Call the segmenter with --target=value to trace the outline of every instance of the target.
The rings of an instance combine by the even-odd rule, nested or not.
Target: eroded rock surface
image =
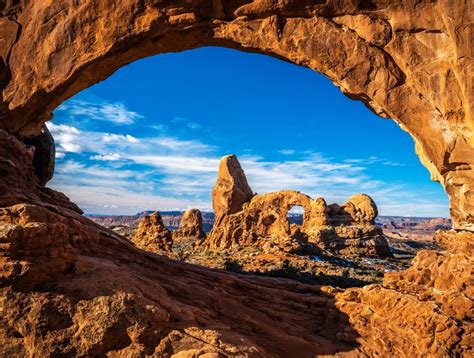
[[[355,195],[340,207],[336,204],[328,206],[323,198],[314,199],[297,191],[285,190],[259,195],[253,195],[240,164],[235,155],[222,157],[219,166],[218,177],[213,192],[213,201],[216,218],[214,226],[206,241],[206,247],[211,250],[228,249],[237,249],[250,246],[257,246],[261,247],[276,246],[287,252],[305,251],[311,247],[308,243],[317,244],[320,248],[347,255],[358,254],[373,256],[391,256],[390,250],[381,229],[374,224],[378,209],[370,197],[364,194]],[[287,218],[288,210],[297,205],[304,209],[303,225],[290,224]],[[248,195],[242,196],[242,182]],[[239,178],[231,181],[227,178]],[[237,206],[235,198],[239,198]]]
[[[216,45],[268,54],[322,72],[349,97],[363,101],[377,114],[395,120],[415,141],[416,152],[435,180],[443,185],[450,197],[453,224],[456,229],[474,231],[474,149],[472,116],[474,88],[472,84],[473,59],[472,32],[472,5],[467,1],[439,0],[356,1],[350,0],[269,1],[265,0],[160,2],[146,4],[139,0],[127,0],[111,3],[99,3],[89,0],[73,3],[20,0],[4,2],[0,9],[0,88],[2,95],[0,106],[0,128],[23,137],[37,136],[53,111],[62,101],[108,76],[125,64],[150,55]]]
[[[442,245],[446,242],[452,243],[449,251],[438,252],[430,250],[421,250],[413,261],[411,268],[405,271],[386,273],[383,285],[372,285],[359,289],[349,289],[337,296],[338,307],[350,316],[350,320],[361,335],[361,339],[369,354],[375,355],[378,350],[373,347],[382,345],[384,351],[392,350],[396,356],[410,356],[409,352],[423,352],[438,356],[471,356],[474,352],[474,286],[473,234],[469,232],[439,231],[435,237]],[[392,336],[397,338],[396,346],[389,347],[384,346],[389,342],[379,337]]]
[[[205,239],[206,235],[203,229],[203,224],[202,215],[199,209],[187,209],[184,213],[181,219],[178,229],[172,232],[174,240],[190,240],[194,242],[199,242]]]
[[[243,204],[247,203],[253,196],[253,192],[249,186],[245,175],[235,155],[230,155],[225,157],[220,161],[218,171],[218,177],[214,187],[212,195],[213,201],[213,209],[216,217],[221,217],[222,215],[231,214],[241,211]]]
[[[81,1],[77,2],[19,0],[0,4],[0,130],[0,295],[0,354],[6,356],[92,355],[159,356],[212,354],[251,356],[379,355],[384,356],[472,356],[473,338],[472,289],[472,249],[474,225],[474,187],[472,7],[468,1],[432,0],[312,1],[227,1],[145,2],[137,0],[114,2]],[[67,98],[108,76],[126,63],[154,54],[183,50],[210,45],[217,45],[269,54],[323,73],[347,95],[363,101],[378,114],[392,118],[414,138],[416,151],[425,166],[445,188],[450,198],[454,231],[438,235],[447,252],[419,254],[413,268],[402,274],[388,275],[385,284],[340,292],[334,300],[334,290],[287,281],[232,275],[170,261],[137,249],[123,238],[92,223],[63,195],[41,186],[33,166],[34,149],[22,143],[25,138],[37,136],[55,108]]]
[[[144,250],[157,253],[164,252],[170,252],[173,244],[172,234],[165,226],[159,212],[154,212],[154,213],[143,218],[138,225],[135,235],[130,240],[138,247]]]

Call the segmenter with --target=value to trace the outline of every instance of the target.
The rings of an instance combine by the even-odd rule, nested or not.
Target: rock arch
[[[454,227],[458,229],[474,230],[473,148],[472,99],[472,42],[469,21],[470,10],[468,3],[400,0],[394,2],[385,0],[363,1],[288,1],[246,0],[236,1],[202,0],[152,3],[132,0],[119,3],[107,1],[97,3],[90,1],[66,5],[59,2],[37,2],[25,0],[17,2],[7,2],[0,11],[2,16],[0,25],[5,34],[0,46],[2,61],[2,101],[0,105],[0,128],[21,136],[39,135],[43,122],[50,118],[52,110],[68,97],[105,78],[122,66],[134,60],[154,54],[178,51],[209,45],[224,46],[271,55],[315,70],[324,74],[348,96],[364,101],[376,114],[393,119],[414,138],[416,153],[435,179],[444,186],[449,196]]]
[[[1,354],[48,355],[62,349],[84,355],[122,350],[126,354],[174,353],[187,348],[188,352],[225,353],[227,349],[244,355],[256,352],[273,356],[331,354],[355,350],[358,354],[413,355],[421,353],[472,355],[472,270],[474,218],[474,178],[472,8],[468,2],[445,0],[302,0],[189,0],[61,1],[8,0],[0,3],[0,221],[2,301],[6,307],[0,327]],[[445,253],[425,252],[417,257],[412,268],[402,273],[386,275],[384,284],[344,291],[304,286],[266,279],[248,279],[190,267],[142,253],[117,236],[89,222],[65,196],[41,186],[33,168],[34,152],[24,142],[40,135],[44,123],[62,101],[106,77],[125,64],[145,56],[212,45],[225,46],[274,56],[322,72],[349,97],[363,101],[380,116],[392,118],[413,137],[417,154],[432,176],[444,186],[450,198],[454,231],[439,233],[438,238],[449,250]],[[55,316],[68,317],[64,327],[39,308],[46,306]],[[76,341],[93,331],[97,341]],[[38,317],[22,315],[26,306],[34,309]],[[109,324],[106,328],[94,326],[96,322]],[[190,323],[186,331],[180,330],[184,323]],[[243,313],[236,322],[235,311]]]

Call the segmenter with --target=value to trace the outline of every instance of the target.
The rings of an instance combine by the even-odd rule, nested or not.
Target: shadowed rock
[[[41,132],[38,136],[26,139],[25,143],[31,145],[35,148],[34,153],[33,163],[36,175],[41,186],[45,186],[49,180],[53,177],[55,165],[55,145],[54,140],[46,125],[44,125]]]

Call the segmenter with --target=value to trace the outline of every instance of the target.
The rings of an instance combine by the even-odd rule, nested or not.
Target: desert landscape
[[[213,194],[216,213],[224,211],[229,214],[237,192],[247,192],[247,203],[254,202],[255,213],[250,221],[246,218],[250,213],[242,215],[236,224],[226,223],[212,212],[201,213],[198,209],[189,209],[184,212],[144,212],[129,216],[88,216],[91,220],[127,238],[133,243],[144,250],[193,264],[235,272],[295,279],[305,283],[330,285],[340,287],[359,287],[372,283],[381,283],[385,272],[406,270],[419,250],[443,250],[434,239],[436,231],[450,229],[450,219],[431,218],[378,217],[376,205],[370,197],[361,194],[353,196],[340,208],[337,204],[327,205],[322,198],[312,202],[310,198],[299,192],[289,190],[267,194],[262,197],[254,196],[236,156],[222,157]],[[245,233],[245,228],[236,236],[228,232],[236,230],[235,226],[243,228],[243,221],[258,223]],[[292,206],[305,203],[304,208],[309,210],[302,214],[287,214]],[[322,206],[315,214],[311,214],[311,207],[317,205]],[[216,221],[221,223],[219,227],[214,227]],[[275,210],[280,211],[275,219]],[[239,210],[246,204],[244,200]],[[218,207],[224,203],[225,209]],[[313,219],[311,215],[316,215],[318,219]]]
[[[0,357],[172,357],[177,358],[264,357],[473,357],[474,351],[474,170],[472,4],[468,1],[433,0],[310,1],[94,1],[66,2],[11,0],[0,3],[0,307]],[[287,187],[256,193],[244,160],[230,153],[217,161],[205,161],[207,173],[215,174],[214,187],[205,187],[196,179],[199,189],[212,193],[212,210],[160,211],[160,207],[133,215],[88,215],[64,193],[51,187],[51,180],[61,175],[61,157],[78,155],[80,145],[64,146],[64,139],[92,134],[63,125],[61,135],[52,135],[51,119],[69,98],[109,77],[131,62],[155,55],[208,47],[225,47],[269,56],[322,73],[349,98],[363,102],[375,115],[395,121],[411,138],[417,157],[449,197],[449,218],[431,217],[380,216],[370,191],[356,191],[337,204]],[[122,142],[127,146],[141,145],[136,137],[107,133],[93,143]],[[78,116],[94,115],[105,129],[116,125],[101,119],[111,113],[110,106],[99,112],[88,105]],[[123,153],[86,153],[90,160],[120,163]],[[64,161],[84,176],[89,168]],[[185,166],[197,171],[203,162],[185,162]],[[145,116],[132,112],[135,122],[145,121]],[[178,143],[168,138],[163,143],[170,148]],[[303,208],[300,214],[290,212],[295,205]],[[193,98],[182,96],[182,107]],[[151,195],[145,185],[143,200]],[[353,168],[349,161],[338,167]],[[271,136],[272,127],[261,136]],[[95,174],[104,170],[95,164]]]

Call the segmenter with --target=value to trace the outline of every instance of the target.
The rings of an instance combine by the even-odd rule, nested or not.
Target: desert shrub
[[[242,264],[233,260],[227,260],[229,259],[225,260],[223,266],[224,270],[228,271],[233,272],[239,273],[243,271],[243,269]]]

